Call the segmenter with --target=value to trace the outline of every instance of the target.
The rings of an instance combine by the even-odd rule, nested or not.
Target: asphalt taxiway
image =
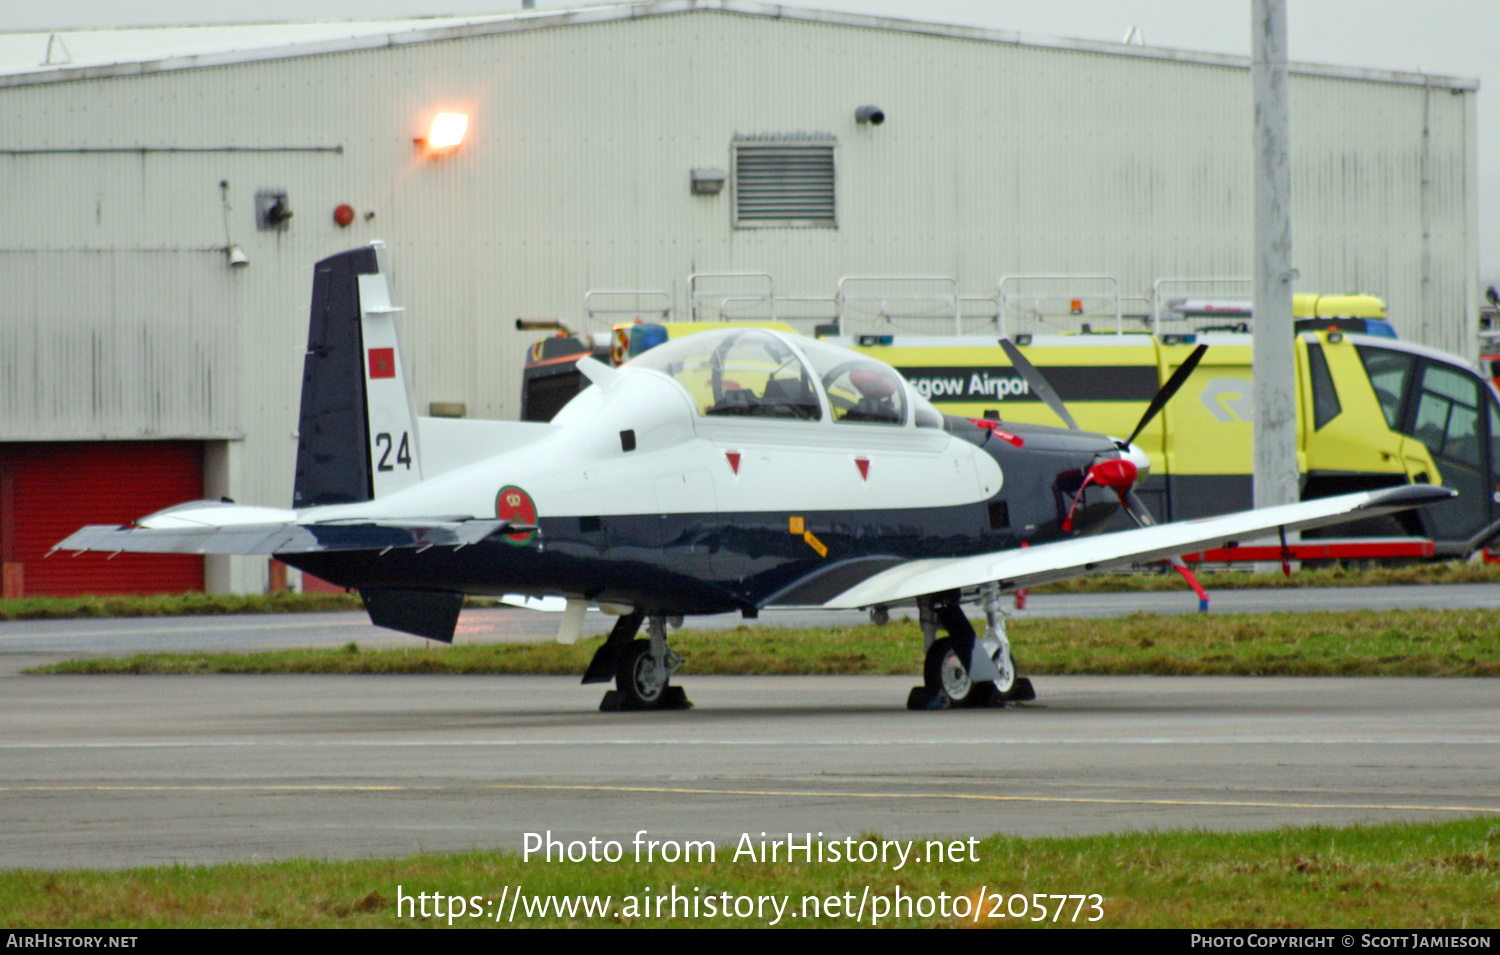
[[[118,866],[310,856],[336,858],[522,845],[523,833],[552,831],[557,838],[634,838],[737,840],[743,832],[914,835],[1063,834],[1150,828],[1272,828],[1288,824],[1440,819],[1500,812],[1500,692],[1486,679],[1039,677],[1039,705],[1001,710],[912,713],[902,708],[909,677],[699,677],[682,680],[697,708],[683,712],[599,713],[599,690],[566,677],[326,676],[4,677],[0,684],[0,867]]]
[[[292,857],[402,856],[418,852],[520,846],[527,831],[569,839],[705,839],[732,844],[744,833],[901,836],[1083,833],[1152,828],[1236,829],[1500,815],[1500,684],[1486,679],[1322,678],[1040,677],[1036,706],[913,714],[903,708],[910,677],[686,677],[681,681],[697,708],[681,712],[599,713],[600,686],[580,686],[576,677],[346,676],[27,677],[0,675],[0,867],[122,866]],[[73,621],[0,626],[0,652],[13,662],[37,658],[31,640],[51,638],[49,658],[72,640],[97,652],[101,641],[304,642],[320,627],[323,640],[374,642],[374,632],[350,613],[318,618],[206,618],[141,621]],[[507,631],[504,620],[541,620],[544,638],[552,620],[510,611],[486,612],[465,623],[501,639],[537,638]]]

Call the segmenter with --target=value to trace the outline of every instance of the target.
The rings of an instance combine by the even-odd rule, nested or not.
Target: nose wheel
[[[946,696],[951,705],[963,705],[974,691],[975,684],[949,638],[943,638],[934,642],[927,652],[924,668],[924,686],[931,693],[941,693]]]
[[[1016,677],[1017,669],[1013,657],[1008,648],[982,646],[982,650],[991,654],[991,660],[1001,677],[995,680],[977,680],[972,679],[952,640],[946,637],[934,642],[927,652],[924,667],[924,686],[913,690],[924,690],[930,699],[939,696],[946,698],[948,707],[976,707],[999,706],[1012,699],[1023,699],[1012,695],[1020,684],[1030,687],[1029,680]],[[943,707],[922,706],[923,709]]]

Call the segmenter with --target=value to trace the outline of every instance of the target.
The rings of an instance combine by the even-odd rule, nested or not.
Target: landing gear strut
[[[958,707],[1001,707],[1008,701],[1026,701],[1036,698],[1029,679],[1019,677],[1005,630],[1004,618],[999,608],[998,586],[992,584],[985,588],[984,599],[987,627],[983,638],[977,637],[962,610],[957,592],[918,599],[919,617],[926,647],[923,685],[913,688],[908,698],[908,708],[918,710]],[[947,631],[948,637],[937,638],[938,626]]]
[[[690,708],[691,704],[681,687],[670,685],[670,677],[682,664],[682,658],[666,644],[666,616],[651,616],[648,627],[648,639],[634,639],[645,616],[641,611],[620,617],[604,645],[597,651],[583,679],[583,683],[605,682],[613,677],[617,689],[607,691],[600,705],[601,711]]]

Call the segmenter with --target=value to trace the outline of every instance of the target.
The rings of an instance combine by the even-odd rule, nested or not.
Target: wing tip
[[[1408,508],[1428,505],[1452,499],[1458,496],[1457,492],[1441,485],[1423,484],[1407,484],[1372,492],[1369,500],[1355,509],[1364,510],[1375,508]]]

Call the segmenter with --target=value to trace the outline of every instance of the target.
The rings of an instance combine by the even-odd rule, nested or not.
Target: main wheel
[[[954,706],[961,706],[968,700],[975,686],[969,675],[965,664],[959,658],[951,639],[946,637],[934,641],[927,653],[924,668],[924,684],[929,691],[944,693]]]
[[[659,704],[668,685],[669,675],[664,667],[660,666],[650,653],[650,640],[632,640],[622,653],[616,673],[616,686],[627,708],[650,708]]]

